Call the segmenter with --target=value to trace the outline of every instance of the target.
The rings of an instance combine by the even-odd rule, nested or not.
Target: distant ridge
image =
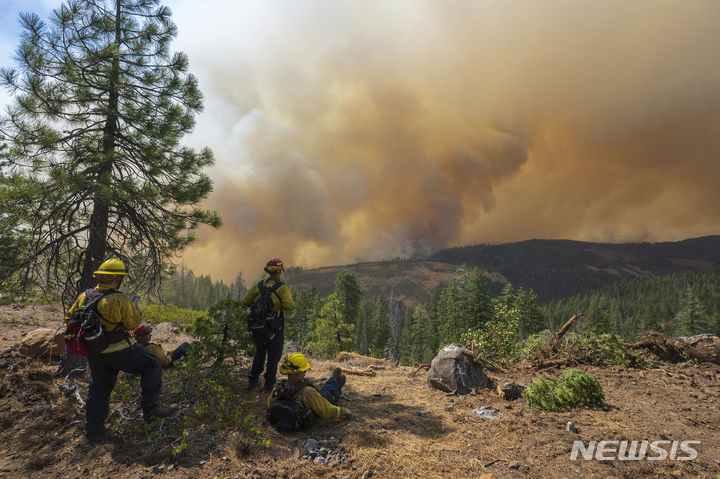
[[[308,287],[313,283],[324,296],[333,290],[335,273],[345,268],[355,271],[363,291],[372,296],[382,293],[389,295],[392,286],[396,295],[410,305],[427,302],[434,287],[448,282],[463,264],[470,269],[475,267],[484,270],[494,293],[499,292],[506,282],[534,290],[541,301],[570,296],[600,288],[620,280],[690,271],[703,271],[720,270],[720,234],[674,242],[648,243],[597,243],[568,240],[544,240],[536,239],[496,245],[477,245],[451,248],[439,251],[426,260],[383,261],[288,272],[287,281],[297,287]]]

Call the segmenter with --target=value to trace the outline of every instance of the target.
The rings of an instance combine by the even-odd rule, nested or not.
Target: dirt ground
[[[61,313],[46,306],[19,308],[4,305],[0,310],[0,478],[249,478],[384,478],[407,477],[438,478],[572,477],[625,478],[663,477],[720,478],[720,365],[655,362],[655,368],[647,369],[577,367],[595,375],[605,391],[606,407],[599,409],[581,409],[555,414],[528,408],[521,399],[507,402],[490,389],[465,396],[455,396],[427,387],[424,370],[414,375],[415,368],[376,368],[376,377],[349,375],[344,391],[351,401],[340,401],[354,413],[351,419],[322,423],[307,431],[289,434],[276,432],[263,419],[258,421],[263,437],[270,439],[270,446],[239,450],[229,445],[206,460],[190,466],[170,463],[149,464],[138,460],[139,451],[121,438],[102,445],[89,445],[81,434],[83,411],[73,395],[61,396],[59,388],[65,381],[53,375],[58,363],[21,359],[13,348],[25,332],[40,327],[58,328],[61,323]],[[696,441],[697,458],[689,461],[670,460],[602,461],[569,458],[574,441],[624,440]],[[328,466],[298,459],[298,444],[308,438],[335,437],[351,456],[339,465]],[[527,385],[538,372],[516,364],[502,372],[488,373],[497,381],[510,380]],[[313,366],[310,377],[327,377],[335,366],[352,366],[309,358]],[[154,337],[170,349],[186,338],[167,327]],[[265,396],[244,391],[257,418],[265,417]],[[471,411],[483,406],[497,408],[497,419],[483,419]],[[557,378],[563,370],[551,369],[539,371],[545,378]],[[248,357],[238,364],[238,378],[248,368]],[[566,432],[567,421],[573,421],[579,432]],[[86,396],[86,383],[79,392]]]

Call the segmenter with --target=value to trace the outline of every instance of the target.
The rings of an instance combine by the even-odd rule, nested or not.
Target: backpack
[[[67,346],[71,353],[82,356],[87,356],[91,354],[97,354],[101,352],[108,346],[109,342],[105,332],[99,320],[100,315],[97,309],[97,303],[104,297],[110,294],[119,292],[113,289],[98,291],[89,288],[85,293],[86,295],[84,304],[76,309],[68,323],[65,335],[67,342]]]
[[[267,410],[266,417],[269,423],[277,429],[284,431],[299,431],[307,429],[316,423],[318,419],[312,410],[293,396],[305,386],[316,387],[306,380],[287,387],[287,381],[280,382],[273,391],[272,396],[275,400],[271,406]]]
[[[274,312],[271,295],[274,293],[278,296],[276,290],[284,284],[280,281],[276,280],[273,286],[266,286],[265,281],[258,282],[258,288],[260,292],[259,297],[251,304],[249,313],[247,318],[248,322],[248,329],[255,340],[264,343],[270,342],[273,338],[276,332],[282,325],[282,314]]]

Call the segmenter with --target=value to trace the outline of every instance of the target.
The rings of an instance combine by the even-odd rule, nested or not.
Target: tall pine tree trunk
[[[119,93],[118,87],[120,71],[119,53],[121,38],[120,18],[121,14],[121,0],[116,0],[115,31],[115,43],[117,50],[111,66],[108,111],[103,131],[102,146],[102,161],[98,173],[98,179],[93,201],[93,208],[90,220],[90,229],[87,249],[86,249],[82,273],[79,281],[77,294],[94,286],[96,282],[92,274],[105,259],[109,218],[109,199],[104,192],[112,180],[112,173],[113,159],[118,123],[118,115]],[[85,364],[84,358],[73,354],[66,348],[57,374],[68,375],[72,370],[84,368]]]
[[[110,80],[108,111],[103,131],[102,146],[102,163],[99,170],[97,188],[94,196],[93,209],[90,221],[90,232],[83,270],[78,290],[82,291],[94,285],[93,272],[105,259],[109,215],[108,198],[103,194],[104,189],[112,180],[112,174],[113,158],[118,125],[118,112],[119,94],[118,87],[120,70],[119,53],[121,38],[121,0],[116,0],[115,33],[115,43],[117,50],[112,64]]]

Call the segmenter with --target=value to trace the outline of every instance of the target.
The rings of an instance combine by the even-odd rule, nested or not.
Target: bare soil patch
[[[42,319],[14,321],[0,311],[0,477],[15,478],[122,478],[290,478],[371,478],[420,477],[424,478],[587,477],[643,478],[648,477],[717,477],[720,468],[720,366],[712,364],[656,362],[652,369],[578,367],[595,375],[605,391],[606,407],[553,413],[527,408],[521,400],[505,401],[493,390],[482,390],[466,396],[455,396],[427,387],[424,371],[412,376],[416,368],[377,368],[375,376],[349,375],[344,391],[352,401],[342,401],[355,414],[351,420],[325,422],[304,433],[279,433],[264,423],[265,395],[237,390],[249,400],[263,435],[271,440],[269,448],[231,440],[216,454],[197,462],[139,459],[143,452],[121,437],[103,445],[89,445],[80,434],[85,413],[73,395],[63,396],[59,389],[66,381],[53,375],[57,364],[19,358],[12,348],[24,332],[39,327],[58,327],[62,314],[38,307],[14,311],[15,317],[28,319],[34,314]],[[573,441],[630,440],[700,440],[697,459],[690,461],[601,461],[569,460]],[[308,438],[332,437],[350,454],[342,464],[328,466],[300,460],[297,446]],[[527,385],[539,372],[521,364],[488,374],[497,382],[508,380]],[[346,363],[311,359],[310,379],[327,378],[333,369]],[[170,349],[182,339],[169,327],[157,339]],[[471,411],[484,406],[498,409],[498,419],[483,419]],[[249,366],[249,358],[239,358],[235,365],[239,382]],[[544,377],[556,379],[563,370],[550,368],[539,371]],[[574,421],[579,433],[566,432],[567,421]],[[83,398],[87,393],[86,380],[78,382]]]

